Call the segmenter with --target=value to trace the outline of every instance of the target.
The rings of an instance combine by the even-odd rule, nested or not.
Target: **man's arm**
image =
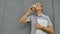
[[[36,29],[42,30],[47,33],[52,34],[53,34],[53,26],[51,25],[48,27],[41,26],[41,25],[37,23],[36,26],[35,24]]]
[[[44,27],[44,25],[41,29],[46,32],[50,34],[53,34],[54,32],[52,23],[49,17],[50,16],[47,17],[48,21],[48,27]]]
[[[32,12],[28,11],[19,21],[19,23],[24,23],[27,18],[30,14]]]
[[[30,7],[26,14],[20,19],[19,18],[19,23],[25,23],[27,18],[34,9],[33,7]]]
[[[40,29],[50,34],[53,34],[53,26],[45,27],[44,26]]]

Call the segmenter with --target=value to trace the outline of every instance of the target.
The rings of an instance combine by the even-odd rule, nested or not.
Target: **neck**
[[[40,10],[36,12],[36,15],[39,16],[41,15],[42,11]]]

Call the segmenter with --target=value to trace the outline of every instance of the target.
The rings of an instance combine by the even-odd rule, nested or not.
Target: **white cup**
[[[36,8],[36,5],[34,5],[32,6]]]

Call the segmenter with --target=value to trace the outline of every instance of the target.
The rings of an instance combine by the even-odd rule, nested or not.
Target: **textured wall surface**
[[[60,0],[55,0],[53,1],[54,7],[54,17],[55,29],[55,34],[60,34]]]
[[[0,34],[30,34],[30,29],[31,31],[30,26],[31,26],[30,23],[26,23],[21,25],[20,23],[20,26],[18,22],[19,18],[20,18],[26,13],[28,8],[32,5],[37,2],[40,2],[43,6],[43,10],[44,8],[43,13],[49,16],[50,17],[55,29],[55,34],[58,34],[56,33],[60,34],[60,26],[59,28],[60,24],[59,26],[60,22],[59,24],[60,20],[60,14],[59,16],[60,10],[60,0],[0,0]]]

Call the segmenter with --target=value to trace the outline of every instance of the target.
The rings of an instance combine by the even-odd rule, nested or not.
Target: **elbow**
[[[23,24],[24,22],[20,20],[19,21],[18,20],[19,24]]]
[[[21,23],[24,21],[22,20],[17,21],[20,23]]]
[[[21,20],[18,21],[20,25],[22,22]]]
[[[51,29],[51,34],[54,34],[54,29]]]
[[[51,31],[51,34],[54,34],[54,31]]]
[[[49,30],[47,33],[52,34],[54,34],[54,31],[50,29]]]
[[[54,31],[50,31],[50,34],[54,34]]]

